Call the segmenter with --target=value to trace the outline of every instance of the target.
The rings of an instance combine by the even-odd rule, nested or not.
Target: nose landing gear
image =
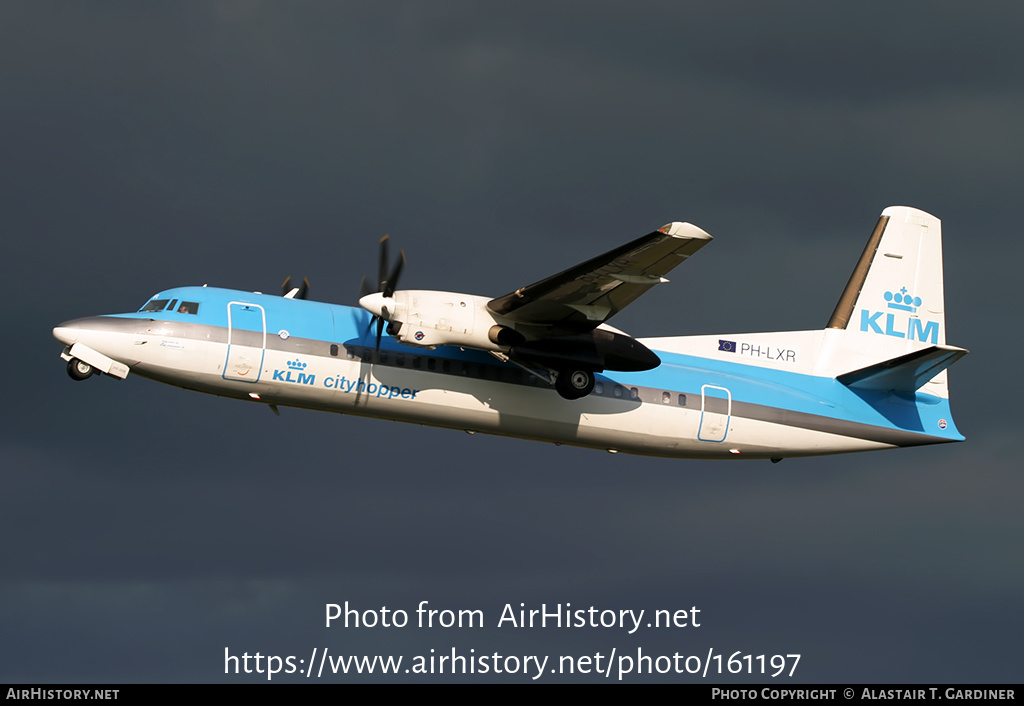
[[[73,380],[80,381],[87,379],[93,375],[96,371],[92,366],[76,358],[73,358],[68,361],[67,370],[68,374]]]

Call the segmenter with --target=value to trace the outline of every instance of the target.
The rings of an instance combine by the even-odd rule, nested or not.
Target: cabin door
[[[256,382],[260,379],[266,344],[266,320],[265,311],[262,306],[240,302],[229,302],[228,307],[228,336],[227,355],[223,373],[223,379],[247,382]]]
[[[703,385],[701,389],[702,397],[700,426],[698,432],[698,440],[710,442],[723,442],[727,436],[731,415],[731,393],[727,388],[710,385]]]

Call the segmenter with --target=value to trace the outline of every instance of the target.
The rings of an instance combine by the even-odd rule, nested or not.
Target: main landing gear
[[[588,395],[592,392],[595,386],[595,377],[593,372],[587,369],[564,369],[559,371],[555,383],[556,391],[564,398],[570,400],[579,399]]]
[[[73,380],[80,381],[87,379],[93,375],[96,371],[92,366],[76,358],[73,358],[68,361],[67,370],[68,374]]]

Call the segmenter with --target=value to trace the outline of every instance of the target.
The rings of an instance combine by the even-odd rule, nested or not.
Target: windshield
[[[195,302],[164,298],[155,298],[146,303],[138,312],[160,312],[165,310],[180,314],[198,315],[199,302]]]
[[[168,303],[169,299],[153,299],[146,304],[139,312],[153,312],[162,311]]]

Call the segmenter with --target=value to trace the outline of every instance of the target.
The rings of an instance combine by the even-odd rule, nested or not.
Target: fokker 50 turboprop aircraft
[[[386,238],[382,240],[378,288],[363,292],[359,308],[307,301],[308,282],[292,289],[287,279],[281,296],[206,287],[184,287],[159,292],[137,312],[75,319],[53,329],[72,378],[82,380],[97,372],[124,379],[130,372],[175,386],[269,405],[301,407],[652,456],[707,458],[782,458],[962,441],[950,415],[946,368],[968,352],[945,343],[940,220],[907,206],[884,210],[825,329],[793,332],[749,333],[635,339],[605,323],[712,239],[694,224],[674,222],[596,258],[497,298],[438,291],[397,290],[404,254],[389,271]]]

